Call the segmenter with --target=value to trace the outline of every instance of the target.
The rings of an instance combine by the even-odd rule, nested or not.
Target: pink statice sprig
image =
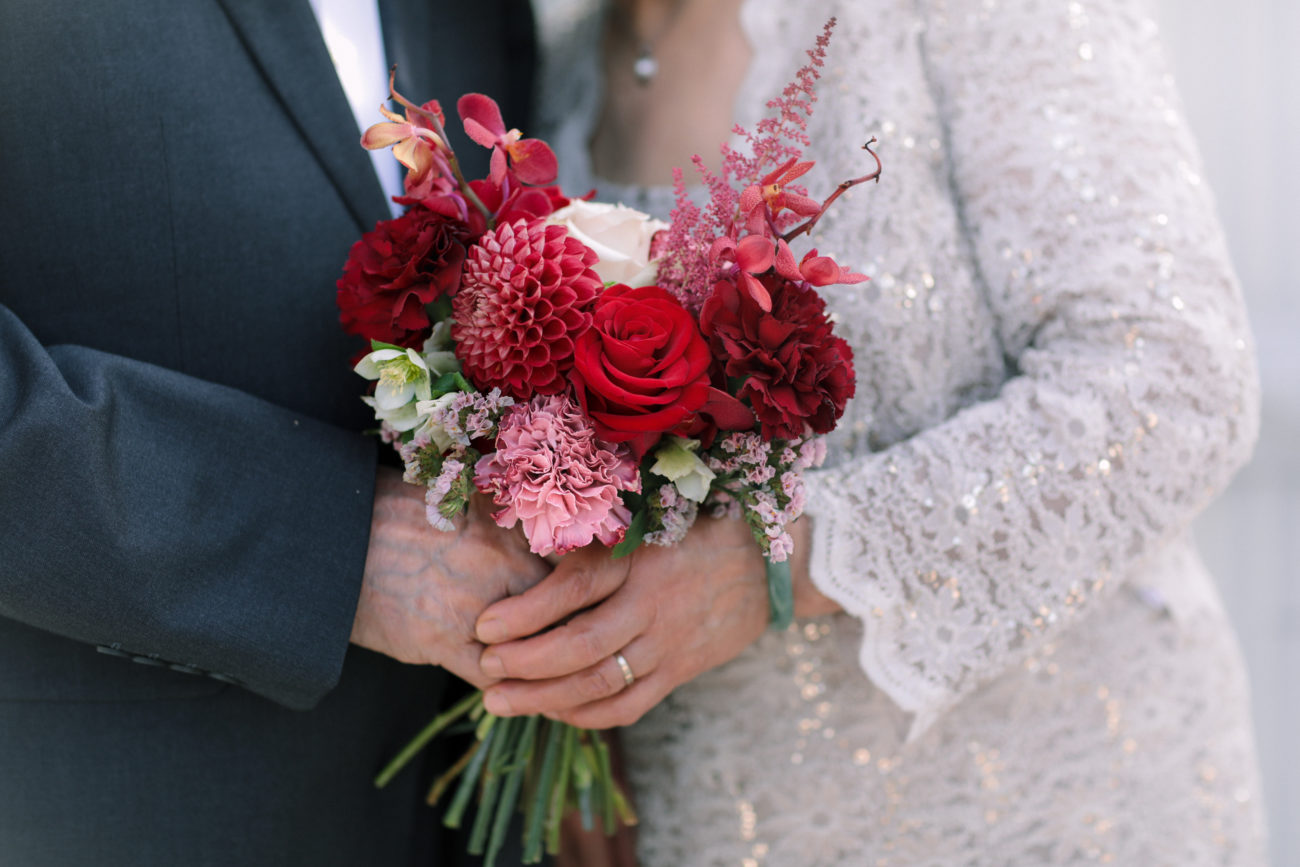
[[[713,490],[705,503],[716,517],[743,519],[766,557],[774,563],[785,562],[793,551],[793,540],[787,528],[802,515],[807,499],[803,475],[806,470],[820,465],[826,454],[824,439],[817,437],[789,440],[765,440],[755,432],[732,432],[718,439],[704,457],[705,462],[716,475]]]
[[[413,433],[407,441],[398,445],[398,452],[404,462],[406,482],[426,486],[426,518],[434,528],[446,531],[455,529],[452,521],[467,509],[474,486],[474,470],[482,454],[474,445],[493,440],[497,435],[502,418],[514,405],[513,399],[494,390],[486,394],[468,391],[452,391],[431,400],[427,422]]]

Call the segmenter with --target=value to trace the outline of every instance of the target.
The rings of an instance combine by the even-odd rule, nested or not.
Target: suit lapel
[[[376,221],[392,216],[370,160],[358,142],[356,123],[307,0],[219,0],[244,45],[343,200],[361,230],[368,231]],[[376,94],[376,106],[383,95]]]

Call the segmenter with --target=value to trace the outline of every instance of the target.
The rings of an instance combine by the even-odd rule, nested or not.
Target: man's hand
[[[492,605],[478,621],[477,635],[491,645],[483,654],[482,668],[489,677],[509,678],[487,690],[487,709],[502,715],[542,713],[581,727],[600,728],[631,724],[679,685],[735,657],[765,630],[769,616],[764,561],[746,525],[738,521],[701,518],[679,546],[668,548],[648,546],[621,560],[613,560],[606,550],[595,545],[566,556],[551,575],[524,594]],[[622,653],[636,678],[629,687],[614,653]],[[796,531],[796,553],[806,550],[806,526]],[[535,632],[576,613],[562,625],[530,638]],[[796,582],[806,575],[806,565],[796,565]]]
[[[409,663],[439,665],[481,689],[490,682],[478,666],[482,645],[473,637],[476,618],[490,603],[524,591],[545,576],[550,566],[530,552],[522,534],[496,527],[479,497],[472,498],[467,518],[460,519],[457,533],[436,531],[426,521],[423,488],[404,483],[397,471],[381,467],[377,475],[370,541],[360,597],[351,637],[353,643]]]

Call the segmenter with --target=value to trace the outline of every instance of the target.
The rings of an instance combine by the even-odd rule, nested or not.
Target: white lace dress
[[[1244,668],[1214,589],[1185,532],[1189,523],[1248,457],[1256,434],[1258,397],[1252,345],[1240,294],[1150,17],[1131,0],[746,0],[742,21],[756,55],[737,102],[737,119],[750,122],[791,76],[827,16],[839,17],[812,127],[813,191],[863,172],[861,143],[876,134],[885,166],[883,182],[845,195],[822,224],[815,244],[873,280],[827,291],[841,333],[855,350],[859,390],[811,487],[814,582],[848,612],[762,638],[737,660],[682,687],[624,736],[642,819],[639,847],[646,867],[870,865],[1261,865],[1265,857]],[[586,145],[600,98],[598,0],[536,0],[543,54],[541,130],[559,150],[569,190],[591,187]],[[664,213],[671,204],[665,190],[627,190],[596,182],[602,196]]]

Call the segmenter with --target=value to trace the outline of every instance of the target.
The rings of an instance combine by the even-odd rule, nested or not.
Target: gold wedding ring
[[[626,686],[631,686],[635,680],[635,676],[628,662],[621,652],[616,652],[612,657],[618,665],[620,669]]]

